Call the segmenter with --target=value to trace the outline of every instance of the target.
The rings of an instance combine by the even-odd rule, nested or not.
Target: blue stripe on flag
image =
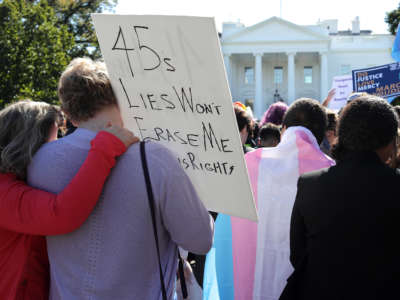
[[[400,27],[400,23],[397,29],[396,37],[392,48],[392,58],[396,61],[400,61],[400,33],[399,29]]]
[[[232,234],[231,219],[229,215],[219,214],[215,224],[214,243],[212,248],[206,258],[203,285],[203,300],[234,300],[233,258],[232,251]]]

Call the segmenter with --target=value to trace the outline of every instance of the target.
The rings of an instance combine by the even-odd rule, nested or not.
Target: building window
[[[304,67],[304,83],[307,84],[312,84],[312,67],[306,67],[308,66]]]
[[[282,84],[283,80],[283,68],[281,67],[275,67],[274,70],[274,83],[277,84]]]
[[[252,67],[245,67],[245,84],[253,84],[254,82],[254,68]]]
[[[351,74],[351,66],[348,64],[344,64],[342,65],[341,66],[341,75],[347,75]]]

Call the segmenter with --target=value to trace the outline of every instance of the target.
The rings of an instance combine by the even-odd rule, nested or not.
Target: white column
[[[227,79],[230,87],[231,89],[231,64],[230,60],[231,54],[229,53],[224,53],[224,61],[226,72]]]
[[[262,58],[263,54],[261,53],[254,53],[255,59],[255,93],[254,112],[254,116],[257,118],[261,118],[263,113],[265,109],[263,101],[263,97],[262,93],[263,89],[262,84],[263,75],[262,68]]]
[[[326,97],[328,92],[328,66],[327,53],[325,52],[320,52],[320,72],[321,76],[320,81],[321,79],[320,85],[321,83],[321,88],[320,95],[321,95],[320,99],[321,103]]]
[[[296,99],[295,98],[295,57],[296,53],[294,52],[289,52],[288,54],[287,52],[288,58],[288,98],[287,100],[289,104],[293,103]]]

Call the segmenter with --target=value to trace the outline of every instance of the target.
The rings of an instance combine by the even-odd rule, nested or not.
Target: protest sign
[[[339,110],[347,103],[347,99],[350,94],[351,94],[353,90],[352,77],[351,75],[345,75],[341,76],[336,76],[333,78],[332,89],[335,89],[335,94],[334,98],[330,101],[328,108],[335,110]]]
[[[208,210],[219,212],[252,220],[257,220],[257,215],[249,181],[230,93],[214,19],[197,17],[151,16],[92,14],[93,19],[102,54],[105,60],[113,88],[118,100],[125,125],[142,139],[162,143],[174,153],[178,161],[191,179],[200,197]]]
[[[382,97],[387,98],[400,95],[400,63],[394,63],[370,68],[355,70],[352,71],[353,77],[353,88],[355,92],[364,92]]]

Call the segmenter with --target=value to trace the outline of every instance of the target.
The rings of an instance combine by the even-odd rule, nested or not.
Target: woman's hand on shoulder
[[[122,141],[127,148],[131,145],[136,143],[140,141],[138,137],[137,137],[129,130],[116,125],[113,125],[103,129],[105,131],[112,134]]]

